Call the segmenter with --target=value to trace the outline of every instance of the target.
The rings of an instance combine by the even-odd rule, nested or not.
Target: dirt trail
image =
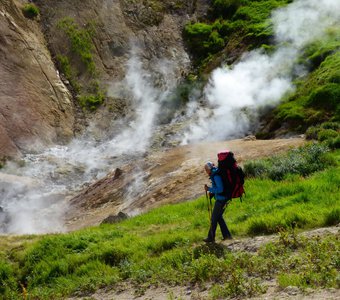
[[[234,152],[235,156],[240,164],[248,160],[272,155],[301,145],[306,141],[302,138],[291,138],[289,139],[261,140],[241,139],[222,142],[204,143],[178,147],[164,151],[151,153],[122,166],[109,174],[104,178],[87,187],[70,201],[70,209],[66,218],[66,224],[69,230],[73,230],[88,226],[100,224],[102,220],[110,215],[114,215],[122,211],[132,216],[167,203],[176,203],[195,198],[203,194],[203,185],[208,182],[203,169],[204,163],[209,160],[216,162],[218,150],[228,149]],[[136,177],[132,178],[135,173]]]

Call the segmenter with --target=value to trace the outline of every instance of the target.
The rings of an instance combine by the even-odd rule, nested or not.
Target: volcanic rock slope
[[[0,127],[0,158],[18,156],[23,152],[40,150],[45,146],[57,142],[67,142],[73,135],[73,127],[74,121],[73,106],[70,93],[60,79],[45,43],[44,37],[37,23],[24,17],[20,8],[20,3],[10,0],[0,0],[0,7]]]
[[[83,131],[88,119],[105,122],[110,119],[100,120],[105,116],[112,119],[112,114],[107,114],[107,110],[119,112],[126,103],[126,99],[109,95],[112,84],[123,79],[126,74],[126,66],[132,50],[136,48],[144,69],[157,76],[157,60],[165,59],[174,64],[174,76],[179,80],[187,74],[190,68],[190,60],[185,50],[182,35],[182,30],[185,23],[206,13],[208,1],[181,1],[165,3],[156,1],[159,5],[153,6],[149,2],[120,0],[92,1],[51,1],[34,1],[40,10],[39,16],[33,19],[25,18],[21,9],[29,2],[18,0],[0,0],[0,158],[19,156],[23,153],[42,150],[46,146],[56,143],[66,143],[76,134]],[[77,84],[81,87],[87,87],[92,84],[98,84],[106,94],[104,104],[95,114],[85,113],[79,108],[78,99],[80,95],[62,73],[56,69],[58,55],[70,57],[70,66],[76,74]],[[95,74],[89,74],[83,63],[72,50],[69,37],[59,25],[64,20],[68,20],[80,31],[91,25],[94,33],[91,37],[92,41],[91,56],[95,66]],[[112,104],[105,105],[109,97]]]

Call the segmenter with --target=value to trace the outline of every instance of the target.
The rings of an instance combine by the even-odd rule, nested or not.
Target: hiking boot
[[[224,237],[222,238],[223,242],[225,240],[232,240],[233,239],[232,236],[226,236],[228,237]]]
[[[205,238],[203,241],[207,243],[214,243],[215,241],[214,240],[209,238]]]

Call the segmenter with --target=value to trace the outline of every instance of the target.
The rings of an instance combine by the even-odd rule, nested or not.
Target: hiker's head
[[[211,162],[207,162],[204,167],[207,174],[210,175],[214,166],[215,165]]]

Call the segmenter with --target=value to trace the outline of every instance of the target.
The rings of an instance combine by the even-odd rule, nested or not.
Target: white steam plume
[[[67,207],[65,198],[81,187],[86,182],[92,181],[105,175],[111,170],[121,165],[132,156],[145,151],[149,145],[154,127],[155,118],[159,110],[159,104],[175,84],[173,73],[175,66],[171,69],[167,68],[170,64],[163,60],[155,61],[154,65],[159,67],[159,77],[164,77],[163,81],[168,83],[162,89],[154,86],[150,74],[145,70],[135,48],[133,48],[127,67],[126,79],[120,84],[124,86],[124,97],[128,92],[131,102],[133,116],[127,125],[122,121],[121,131],[110,140],[99,142],[92,138],[87,137],[73,140],[68,146],[58,146],[51,148],[40,154],[25,156],[25,166],[19,168],[14,164],[9,163],[5,169],[0,172],[0,233],[12,233],[19,234],[63,231],[63,217]],[[129,190],[127,201],[131,201],[136,192]],[[133,188],[138,189],[140,185],[139,180],[134,180]],[[28,177],[36,180],[29,183],[24,182]],[[9,174],[18,175],[9,180]],[[1,180],[1,178],[6,178],[7,182]],[[22,184],[14,183],[20,181]]]
[[[272,15],[275,38],[278,48],[273,54],[266,54],[258,50],[252,51],[241,58],[240,62],[231,67],[218,68],[213,72],[205,91],[205,97],[209,108],[196,107],[197,119],[195,123],[191,124],[183,139],[184,144],[204,139],[217,140],[243,135],[249,131],[256,118],[256,110],[263,107],[276,105],[286,93],[293,89],[291,78],[293,71],[296,67],[296,60],[301,49],[306,45],[324,35],[329,27],[340,23],[340,1],[334,0],[298,0],[285,7],[277,10]],[[192,110],[192,102],[189,109]]]

